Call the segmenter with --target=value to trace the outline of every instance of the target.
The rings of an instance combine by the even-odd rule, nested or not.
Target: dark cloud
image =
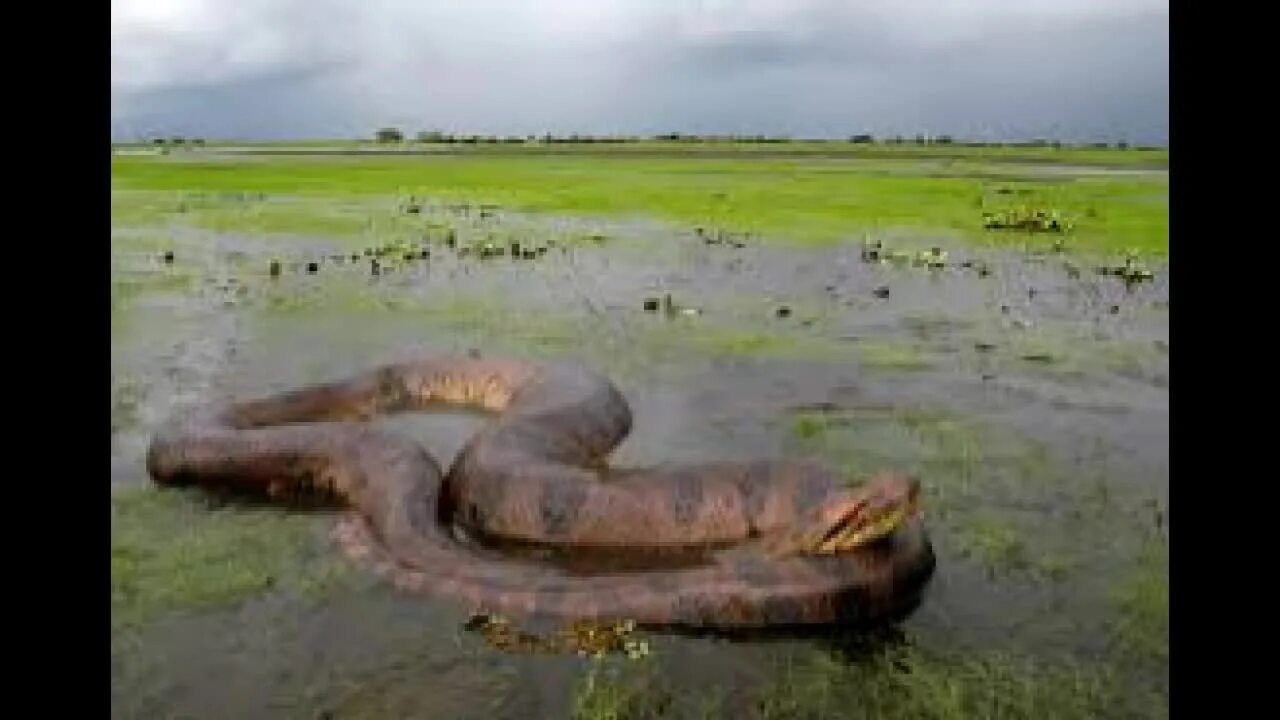
[[[836,137],[866,130],[881,135],[927,133],[979,138],[1052,137],[1069,140],[1107,139],[1162,143],[1168,139],[1168,15],[1152,13],[1035,22],[995,23],[955,36],[924,41],[887,24],[880,18],[828,11],[821,21],[774,29],[719,34],[707,39],[672,39],[665,45],[649,45],[646,72],[633,72],[631,111],[660,107],[663,116],[656,124],[679,129],[789,132]]]
[[[294,137],[315,138],[369,134],[364,118],[327,90],[342,69],[331,64],[309,67],[263,69],[253,77],[179,85],[134,93],[128,111],[113,118],[113,132],[123,136],[175,135],[187,137],[284,139]]]
[[[366,134],[381,125],[511,134],[550,132],[718,132],[837,136],[866,131],[880,135],[928,133],[980,138],[1045,137],[1165,143],[1168,125],[1168,13],[1153,0],[1071,0],[1012,6],[992,0],[959,3],[902,1],[871,4],[816,0],[715,2],[675,5],[627,0],[530,4],[484,0],[462,3],[367,2],[359,15],[326,13],[335,3],[257,0],[246,5],[211,1],[186,15],[148,26],[122,20],[114,30],[119,50],[113,49],[113,128],[153,133],[195,127],[206,136],[313,136],[319,134]]]

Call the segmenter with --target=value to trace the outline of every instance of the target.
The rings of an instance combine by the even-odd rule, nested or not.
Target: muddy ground
[[[798,717],[871,713],[961,717],[1013,697],[1005,715],[1040,714],[1167,714],[1168,281],[1166,267],[1147,259],[1155,278],[1133,285],[1093,270],[1106,259],[1037,252],[968,249],[922,234],[877,237],[892,248],[945,248],[946,268],[865,261],[857,243],[834,249],[788,249],[759,238],[647,222],[518,215],[498,208],[426,204],[407,214],[402,200],[354,201],[342,211],[369,219],[366,231],[342,238],[214,231],[175,217],[113,228],[113,661],[114,717],[541,717],[633,715]],[[523,657],[497,652],[462,630],[467,609],[399,596],[339,558],[328,536],[334,517],[237,506],[149,487],[141,459],[150,433],[176,411],[214,398],[244,397],[339,377],[399,358],[467,351],[583,359],[611,376],[634,406],[636,427],[616,458],[626,464],[775,455],[821,458],[857,477],[886,465],[918,472],[940,567],[925,602],[895,637],[851,646],[848,639],[784,638],[763,642],[649,635],[650,658]],[[410,431],[446,464],[481,420],[447,415],[381,420]],[[231,206],[301,201],[253,196],[196,199]],[[191,203],[178,194],[152,194],[146,203]],[[373,273],[368,250],[394,244]],[[881,662],[902,651],[908,665]]]

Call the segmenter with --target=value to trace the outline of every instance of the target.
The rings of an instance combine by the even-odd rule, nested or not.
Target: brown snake
[[[608,379],[577,365],[536,366],[519,362],[461,357],[391,365],[339,382],[317,385],[262,399],[203,408],[159,430],[147,453],[148,470],[156,483],[244,491],[277,498],[324,494],[350,507],[337,531],[344,550],[405,590],[452,599],[487,612],[576,620],[632,620],[642,625],[725,628],[885,622],[914,609],[935,568],[934,554],[916,510],[917,482],[896,473],[881,473],[860,487],[847,488],[834,473],[815,464],[777,461],[722,462],[629,469],[609,468],[606,458],[631,430],[631,410]],[[363,422],[379,414],[460,407],[487,411],[494,418],[472,437],[446,475],[418,442]]]

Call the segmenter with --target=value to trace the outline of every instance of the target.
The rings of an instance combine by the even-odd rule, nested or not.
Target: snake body
[[[868,503],[821,465],[775,461],[723,462],[630,469],[609,468],[606,458],[631,430],[632,414],[623,396],[606,378],[575,364],[540,365],[460,356],[389,365],[346,380],[303,388],[261,399],[203,407],[157,431],[147,454],[148,469],[156,484],[236,490],[279,498],[324,496],[350,508],[336,530],[343,550],[404,590],[461,601],[483,611],[558,619],[629,620],[648,626],[740,628],[886,621],[915,608],[935,568],[934,554],[920,520],[912,513],[883,538],[847,552],[796,553],[788,546],[850,502]],[[465,446],[447,474],[418,442],[366,422],[379,414],[468,407],[494,416]]]

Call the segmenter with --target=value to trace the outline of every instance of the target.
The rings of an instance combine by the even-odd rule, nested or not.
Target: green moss
[[[252,509],[228,507],[214,510],[196,494],[147,488],[113,494],[111,554],[113,628],[143,623],[167,613],[224,607],[266,592],[287,592],[308,595],[323,594],[348,576],[347,566],[329,545],[324,530],[329,521],[272,508]]]

